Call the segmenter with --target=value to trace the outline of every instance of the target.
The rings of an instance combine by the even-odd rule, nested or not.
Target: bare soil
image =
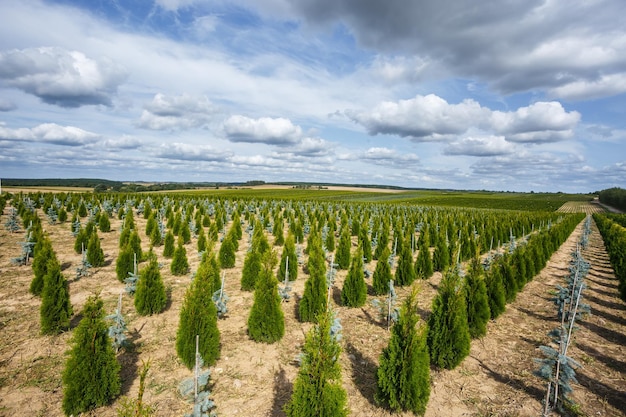
[[[536,368],[532,358],[541,357],[537,346],[548,343],[547,332],[556,326],[550,292],[565,277],[570,257],[582,229],[582,224],[553,256],[545,269],[529,284],[498,320],[489,324],[487,336],[473,342],[470,356],[454,371],[432,371],[432,392],[426,416],[538,416],[546,385],[531,373]],[[296,320],[297,298],[302,295],[306,276],[301,268],[293,287],[296,300],[283,304],[286,322],[284,339],[272,345],[255,343],[248,338],[246,324],[254,294],[240,291],[241,270],[248,243],[244,233],[235,268],[225,270],[229,315],[218,323],[221,334],[221,357],[212,368],[213,396],[220,416],[284,416],[282,408],[289,399],[298,368],[295,363],[310,325]],[[11,234],[2,228],[0,237],[0,416],[30,415],[61,416],[62,383],[61,376],[72,331],[53,337],[39,335],[39,299],[27,293],[33,274],[30,266],[15,267],[9,261],[21,251],[17,243],[25,238],[23,232]],[[592,265],[587,281],[586,299],[593,313],[581,323],[570,355],[585,365],[578,373],[580,385],[575,386],[575,398],[584,416],[622,416],[626,407],[626,305],[618,299],[617,285],[598,231],[594,228],[585,257]],[[175,341],[179,312],[190,278],[172,276],[169,271],[170,260],[162,258],[162,248],[155,249],[164,266],[161,272],[170,294],[170,303],[163,313],[145,318],[137,315],[130,297],[124,295],[123,308],[135,349],[118,354],[122,365],[123,395],[136,396],[138,389],[138,372],[143,361],[151,361],[144,400],[157,407],[156,416],[180,416],[192,409],[177,393],[178,383],[193,374],[176,358]],[[339,271],[333,298],[343,326],[343,384],[348,393],[351,416],[399,416],[377,406],[374,401],[375,375],[379,356],[390,335],[371,303],[362,308],[352,309],[339,306],[339,294],[347,271]],[[69,223],[45,226],[70,284],[71,300],[76,314],[80,311],[89,295],[99,291],[109,313],[114,311],[118,295],[124,288],[115,276],[115,260],[118,254],[119,220],[112,219],[112,233],[100,233],[107,262],[106,267],[94,268],[91,277],[73,280],[81,256],[74,253]],[[414,283],[421,287],[420,315],[426,319],[441,276],[438,272],[430,280]],[[116,415],[117,400],[110,406],[95,410],[87,415],[108,417]],[[191,270],[197,270],[196,240],[186,246]],[[134,216],[139,230],[145,230],[145,219]],[[411,290],[402,287],[397,293],[401,299]],[[143,248],[148,250],[148,239],[142,232]],[[368,267],[372,272],[376,266],[373,261]],[[78,315],[72,322],[75,327],[79,320]]]

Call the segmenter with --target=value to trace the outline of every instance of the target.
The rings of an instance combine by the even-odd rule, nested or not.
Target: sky
[[[0,178],[99,178],[128,181],[237,182],[252,180],[377,184],[417,188],[552,192],[591,192],[617,186],[626,189],[626,3],[622,0],[502,0],[498,2],[455,0],[77,0],[1,0],[0,5]]]

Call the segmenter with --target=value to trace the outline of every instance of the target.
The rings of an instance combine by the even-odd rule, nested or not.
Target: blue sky
[[[298,181],[397,185],[408,187],[536,191],[588,192],[616,186],[626,188],[626,24],[626,3],[622,0],[571,1],[561,0],[508,0],[497,5],[459,0],[237,0],[233,1],[167,0],[3,0],[0,4],[0,177],[25,178],[79,177],[153,181]]]

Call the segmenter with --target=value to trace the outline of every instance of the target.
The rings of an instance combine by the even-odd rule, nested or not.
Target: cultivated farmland
[[[488,323],[486,336],[472,341],[470,353],[454,370],[431,368],[431,394],[425,416],[499,415],[516,416],[540,416],[546,383],[531,373],[537,368],[532,359],[542,357],[537,347],[550,343],[547,333],[557,325],[550,293],[567,275],[571,255],[583,232],[583,216],[544,210],[511,210],[520,200],[502,203],[508,210],[496,210],[498,198],[461,195],[460,205],[467,207],[488,205],[488,209],[451,207],[454,198],[345,191],[257,190],[226,190],[214,193],[138,194],[19,194],[9,201],[3,212],[2,224],[9,220],[13,205],[24,220],[37,216],[50,240],[67,279],[74,313],[69,330],[53,336],[40,335],[40,298],[29,293],[33,272],[30,261],[20,267],[10,261],[21,253],[20,243],[28,239],[21,221],[19,231],[0,230],[0,269],[2,278],[0,316],[0,415],[62,415],[63,388],[61,379],[71,338],[80,318],[79,313],[91,294],[100,293],[107,314],[112,314],[126,285],[117,279],[116,263],[121,250],[119,242],[130,210],[144,252],[149,252],[151,237],[145,234],[151,212],[165,234],[178,228],[176,236],[189,226],[191,238],[184,245],[189,265],[188,274],[173,275],[161,241],[154,248],[169,300],[163,313],[139,317],[130,294],[122,297],[122,309],[132,347],[120,351],[117,357],[122,366],[122,395],[137,397],[142,362],[151,361],[143,401],[154,406],[157,417],[190,414],[192,406],[177,393],[180,381],[193,375],[176,354],[176,335],[185,294],[201,262],[197,247],[201,232],[208,242],[209,251],[218,254],[234,223],[242,228],[233,268],[223,268],[228,313],[217,322],[220,333],[220,357],[211,367],[211,395],[221,416],[284,416],[298,371],[298,357],[313,323],[300,323],[298,309],[309,277],[307,243],[311,234],[319,233],[326,250],[326,273],[337,254],[342,229],[347,230],[351,255],[368,239],[376,258],[377,247],[384,244],[392,254],[390,259],[373,259],[364,266],[372,274],[379,262],[389,262],[395,275],[403,245],[410,251],[412,265],[418,260],[420,240],[429,235],[428,252],[433,261],[442,247],[453,257],[430,276],[396,288],[399,301],[404,299],[414,288],[418,288],[418,311],[424,324],[428,319],[445,270],[459,263],[463,274],[474,255],[480,252],[481,262],[492,267],[533,259],[520,269],[537,268],[531,279],[520,279],[521,269],[505,283],[510,298],[505,312]],[[588,247],[581,253],[591,263],[586,298],[593,314],[582,319],[576,342],[569,355],[583,364],[572,396],[580,411],[588,415],[621,416],[625,402],[626,371],[623,359],[626,342],[626,308],[618,297],[617,283],[597,229],[592,225]],[[341,379],[352,416],[399,416],[375,403],[376,375],[380,355],[390,339],[387,324],[371,301],[377,299],[384,303],[385,297],[372,294],[373,277],[366,278],[368,293],[366,305],[355,308],[343,306],[341,293],[349,270],[337,270],[330,288],[330,303],[342,325]],[[255,292],[241,290],[242,272],[255,227],[260,227],[279,260],[285,246],[276,243],[277,223],[283,227],[282,238],[295,234],[300,261],[289,301],[283,302],[285,336],[273,344],[255,342],[248,336],[247,323]],[[88,213],[78,219],[84,229],[90,218],[110,213],[111,232],[97,232],[106,259],[103,266],[90,268],[88,276],[76,278],[76,268],[82,264],[82,254],[76,252],[71,218],[83,205]],[[120,399],[110,405],[93,410],[90,415],[115,416]],[[57,216],[62,207],[68,214],[68,221],[51,223],[51,207]],[[541,198],[533,195],[522,203],[539,207]],[[576,203],[577,210],[587,211],[587,203]]]

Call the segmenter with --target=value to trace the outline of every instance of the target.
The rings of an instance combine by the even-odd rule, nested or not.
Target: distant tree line
[[[623,211],[626,211],[626,190],[618,187],[611,188],[598,192],[600,202]]]

